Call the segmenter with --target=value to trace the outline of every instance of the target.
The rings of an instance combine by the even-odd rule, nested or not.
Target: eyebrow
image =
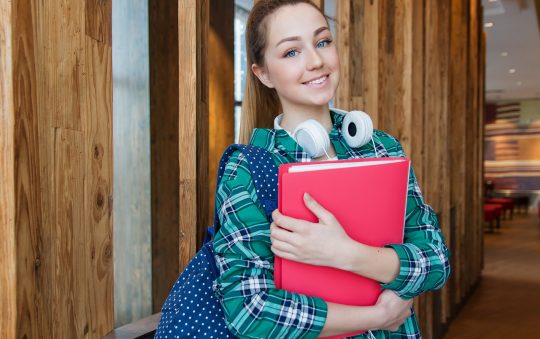
[[[281,40],[276,44],[276,47],[282,43],[284,42],[291,41],[296,41],[300,40],[300,37],[298,36],[291,36],[293,37],[288,37]],[[314,32],[313,36],[315,37],[316,36],[322,32],[330,29],[326,26],[323,26],[314,31]]]

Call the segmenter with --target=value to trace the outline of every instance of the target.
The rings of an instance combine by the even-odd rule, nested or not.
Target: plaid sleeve
[[[409,177],[404,238],[404,244],[390,244],[386,246],[395,249],[400,261],[400,272],[393,282],[381,285],[383,288],[393,290],[404,298],[412,298],[426,291],[442,288],[450,273],[449,252],[438,224],[438,219],[432,208],[424,202],[414,171],[411,166]],[[404,157],[405,154],[400,144],[395,138],[391,137],[394,141],[395,153],[390,155]]]
[[[215,293],[221,301],[228,327],[236,337],[247,338],[316,338],[326,321],[327,305],[322,299],[307,296],[276,289],[273,278],[274,256],[271,250],[269,223],[260,204],[247,166],[247,162],[241,153],[236,152],[225,168],[225,174],[216,192],[216,203],[220,220],[222,225],[214,240],[216,263],[221,273],[214,285]]]

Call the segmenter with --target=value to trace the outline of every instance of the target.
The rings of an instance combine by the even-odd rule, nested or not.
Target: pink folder
[[[303,195],[305,191],[335,216],[350,237],[364,244],[381,247],[387,244],[403,243],[403,236],[410,160],[406,158],[380,158],[376,159],[357,159],[332,161],[284,164],[279,167],[278,209],[285,215],[314,222],[319,220],[304,206]],[[342,304],[364,306],[374,305],[382,291],[378,282],[353,273],[333,268],[309,265],[287,260],[276,256],[274,277],[277,288],[312,296],[317,296],[327,301]],[[331,337],[340,338],[364,332],[364,331]],[[334,168],[337,166],[347,166],[343,168]]]

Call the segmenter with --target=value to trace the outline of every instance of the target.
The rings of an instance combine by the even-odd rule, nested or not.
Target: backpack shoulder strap
[[[271,221],[271,212],[277,208],[277,196],[278,168],[274,161],[270,152],[262,147],[252,145],[232,144],[224,152],[219,163],[218,172],[216,183],[216,187],[218,187],[225,171],[225,167],[228,162],[235,151],[240,151],[246,157],[258,197],[265,211],[266,217]],[[220,224],[217,208],[214,208],[214,222],[213,227],[209,228],[209,235],[212,236],[219,230]]]

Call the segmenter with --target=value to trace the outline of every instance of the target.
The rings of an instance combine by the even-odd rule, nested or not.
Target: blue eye
[[[317,48],[323,48],[330,44],[331,42],[330,40],[324,39],[326,40],[321,40],[321,41],[317,43]]]
[[[295,57],[298,53],[298,51],[294,50],[290,50],[286,52],[285,57]]]

